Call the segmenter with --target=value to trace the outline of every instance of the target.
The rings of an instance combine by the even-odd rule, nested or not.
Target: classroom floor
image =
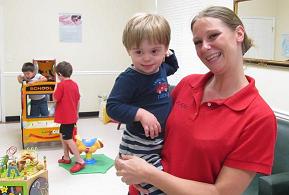
[[[109,195],[118,195],[127,194],[128,186],[121,182],[120,178],[116,176],[116,172],[114,167],[110,168],[105,174],[86,174],[72,175],[63,168],[59,167],[57,161],[63,154],[61,146],[62,145],[56,144],[48,146],[41,146],[38,150],[39,157],[46,156],[47,158],[47,164],[49,183],[49,195],[77,195],[81,194],[86,195],[90,194]],[[105,125],[97,118],[81,118],[78,123],[78,133],[81,138],[98,138],[102,140],[104,144],[104,147],[96,152],[96,154],[104,154],[113,160],[118,152],[118,148],[121,138],[123,125],[120,130],[117,130],[117,123],[110,123]],[[20,151],[22,148],[20,123],[5,123],[0,125],[0,130],[1,134],[0,139],[0,156],[4,155],[9,146],[16,146]]]

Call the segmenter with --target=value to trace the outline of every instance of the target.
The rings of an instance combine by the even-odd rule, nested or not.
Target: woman
[[[137,157],[125,156],[116,160],[117,175],[122,177],[122,181],[128,184],[133,184],[140,191],[147,193],[137,185],[144,182],[152,184],[166,193],[176,195],[187,194],[191,195],[196,194],[204,195],[209,194],[242,194],[250,183],[256,173],[271,174],[276,138],[276,120],[273,112],[259,94],[256,88],[254,79],[244,74],[243,67],[243,55],[252,45],[250,40],[247,36],[243,25],[237,15],[229,8],[213,6],[206,9],[201,12],[192,20],[191,27],[194,42],[197,54],[204,64],[209,68],[210,72],[204,75],[190,75],[184,78],[175,88],[172,94],[174,105],[167,121],[165,142],[162,154],[162,161],[164,172],[160,171]],[[131,186],[130,195],[137,194],[136,190]]]

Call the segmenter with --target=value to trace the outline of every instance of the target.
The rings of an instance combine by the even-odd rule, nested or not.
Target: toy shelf
[[[48,195],[48,171],[46,170],[41,170],[36,173],[30,176],[12,179],[8,178],[0,178],[0,195],[12,194],[23,195],[31,195],[35,194]]]
[[[48,171],[46,170],[41,170],[36,173],[30,176],[12,179],[10,178],[0,178],[0,195],[16,194],[19,195],[31,195],[35,194],[48,195]]]

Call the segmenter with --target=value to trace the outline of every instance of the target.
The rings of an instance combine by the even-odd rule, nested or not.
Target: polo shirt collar
[[[214,104],[220,105],[224,104],[225,105],[231,109],[236,111],[240,111],[246,109],[256,97],[258,95],[258,91],[255,86],[255,81],[252,77],[246,76],[247,80],[248,80],[249,84],[236,93],[226,99],[216,100],[211,101],[211,103],[216,103]],[[200,80],[194,83],[190,83],[190,84],[193,89],[194,93],[200,93],[197,95],[203,95],[204,87],[208,80],[213,76],[213,72],[209,72],[206,74],[202,76]]]

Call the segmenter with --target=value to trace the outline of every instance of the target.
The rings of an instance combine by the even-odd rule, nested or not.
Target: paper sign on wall
[[[289,57],[289,34],[282,34],[282,55],[285,57]]]
[[[60,13],[62,14],[59,14],[59,34],[60,42],[82,42],[82,19],[81,14],[64,13]]]

